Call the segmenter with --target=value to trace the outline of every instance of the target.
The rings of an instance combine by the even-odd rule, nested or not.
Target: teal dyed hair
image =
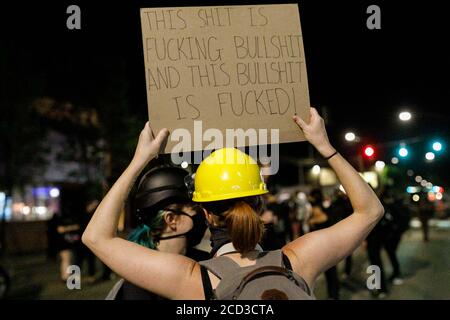
[[[136,243],[151,249],[156,249],[157,243],[155,240],[155,236],[160,234],[164,227],[164,222],[163,218],[164,210],[159,210],[155,217],[148,222],[148,224],[141,224],[129,235],[128,240]]]

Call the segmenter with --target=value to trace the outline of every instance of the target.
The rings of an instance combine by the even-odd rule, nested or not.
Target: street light
[[[391,163],[394,164],[394,165],[399,163],[399,159],[396,157],[394,157],[391,159]]]
[[[427,152],[425,155],[426,160],[431,161],[435,159],[435,154],[432,152]]]
[[[412,117],[411,113],[407,111],[403,111],[399,113],[399,118],[400,120],[405,122],[410,120]]]
[[[375,163],[375,167],[376,171],[380,172],[384,169],[385,165],[385,162],[381,161],[376,161]]]
[[[51,189],[50,189],[49,193],[50,197],[54,198],[58,198],[60,194],[60,190],[57,188],[53,188]]]
[[[321,167],[318,165],[314,165],[312,168],[312,173],[315,175],[319,175],[321,170]]]
[[[345,135],[345,140],[349,142],[351,142],[355,141],[356,137],[356,135],[352,132],[347,132]]]

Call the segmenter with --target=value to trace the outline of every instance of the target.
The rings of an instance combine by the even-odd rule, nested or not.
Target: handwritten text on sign
[[[178,128],[185,128],[193,133],[194,121],[201,120],[204,128],[218,128],[224,132],[228,128],[279,129],[280,142],[288,142],[304,140],[291,118],[295,112],[305,119],[309,108],[309,100],[305,61],[298,9],[297,4],[278,5],[214,7],[152,8],[141,9],[141,17],[149,114],[151,125],[157,130],[165,126],[172,131]],[[205,145],[191,146],[191,150],[204,149]]]

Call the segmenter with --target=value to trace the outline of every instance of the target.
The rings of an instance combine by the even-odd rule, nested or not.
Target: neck
[[[175,238],[164,240],[160,240],[157,246],[157,250],[163,252],[173,253],[180,254],[184,255],[186,252],[186,239],[183,237],[177,237],[179,238]]]

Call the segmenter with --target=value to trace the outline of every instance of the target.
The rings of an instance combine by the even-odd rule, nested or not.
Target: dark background
[[[306,0],[299,3],[307,66],[311,104],[326,112],[330,137],[341,151],[349,154],[361,151],[344,145],[343,136],[345,130],[352,129],[359,133],[365,142],[377,146],[377,157],[388,162],[395,151],[393,147],[383,147],[383,143],[423,135],[426,139],[439,138],[449,140],[449,83],[448,14],[442,1],[336,1]],[[10,97],[30,94],[38,83],[42,94],[77,104],[96,106],[98,92],[114,91],[114,85],[120,82],[132,114],[139,115],[143,125],[147,119],[144,65],[139,11],[140,7],[252,4],[278,3],[274,1],[243,2],[193,1],[180,3],[172,1],[28,1],[2,2],[0,11],[1,57],[5,62],[6,70],[0,70],[1,94]],[[431,164],[425,164],[422,151],[427,145],[417,145],[404,166],[445,186],[450,177],[448,156],[444,155]],[[81,30],[67,30],[66,25],[66,7],[75,3],[81,7]],[[370,30],[366,28],[367,8],[371,3],[381,7],[381,30]],[[282,153],[301,156],[307,154],[306,143],[282,145]],[[414,112],[414,121],[407,125],[400,124],[396,115],[403,106]]]

